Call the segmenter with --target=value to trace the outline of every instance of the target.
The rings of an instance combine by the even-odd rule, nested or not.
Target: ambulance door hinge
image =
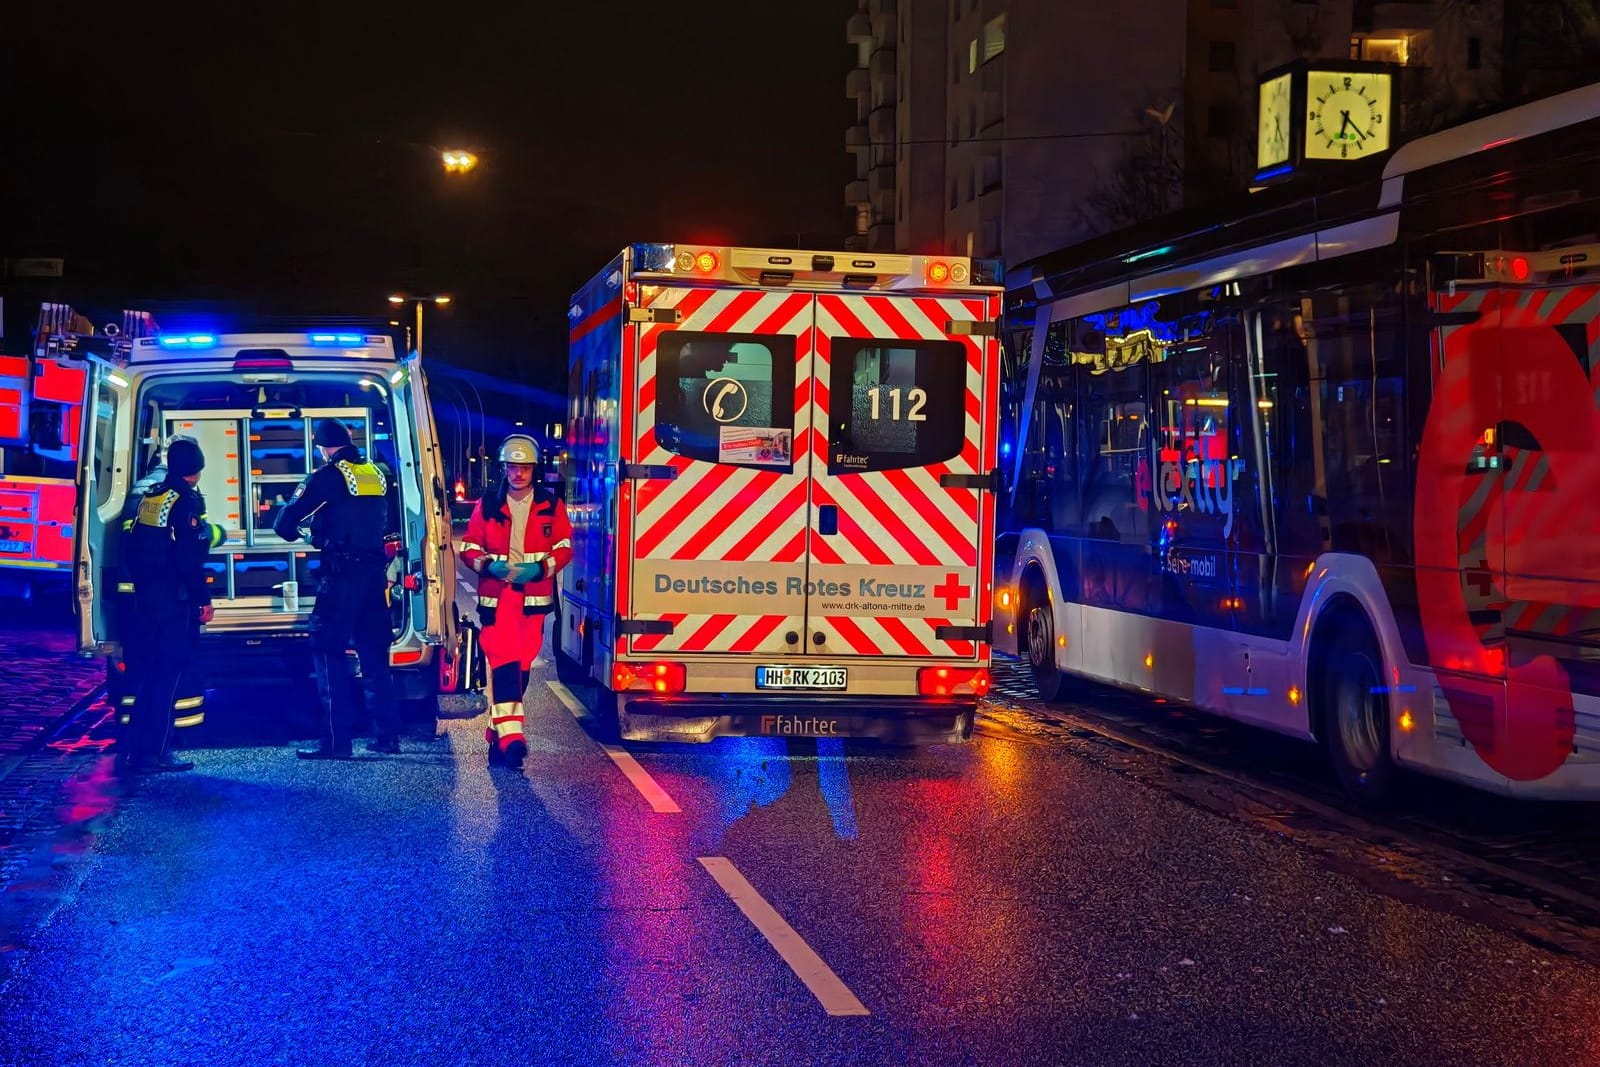
[[[947,321],[945,325],[945,333],[951,336],[999,337],[999,324],[997,320],[962,320],[960,321]]]
[[[622,476],[629,480],[674,480],[677,476],[677,469],[669,465],[634,464],[628,463],[622,465]]]
[[[935,628],[935,639],[945,641],[954,641],[958,640],[991,643],[991,623],[976,626],[958,625],[940,625]]]
[[[662,619],[653,620],[631,619],[619,619],[615,623],[615,631],[618,636],[671,635],[674,631],[674,625],[670,620]]]
[[[627,321],[631,323],[662,324],[677,324],[683,319],[680,310],[675,307],[628,307]]]
[[[1002,482],[1002,475],[998,467],[985,474],[967,474],[945,473],[940,476],[939,483],[942,487],[961,489],[974,489],[999,494]]]

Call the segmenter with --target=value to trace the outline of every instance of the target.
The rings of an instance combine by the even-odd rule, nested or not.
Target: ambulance
[[[461,680],[461,632],[454,604],[456,573],[444,473],[422,368],[416,357],[397,354],[389,334],[362,327],[252,333],[163,332],[153,328],[147,335],[86,338],[57,333],[39,337],[39,352],[77,358],[88,374],[78,494],[74,561],[81,648],[87,654],[106,656],[113,673],[120,660],[120,522],[130,494],[160,461],[163,442],[180,433],[198,441],[207,460],[198,487],[224,540],[206,563],[215,616],[203,629],[195,669],[204,681],[254,684],[309,677],[309,619],[315,604],[320,554],[306,542],[284,542],[272,524],[303,478],[320,462],[310,437],[318,419],[336,417],[350,427],[355,444],[394,475],[389,600],[394,641],[389,655],[399,695],[416,709],[471,714],[455,707]]]
[[[719,736],[870,737],[897,744],[956,742],[970,738],[977,703],[989,687],[991,564],[995,522],[999,264],[960,257],[638,243],[626,248],[577,292],[569,309],[569,402],[565,500],[574,529],[574,559],[561,575],[556,647],[558,674],[595,695],[598,721],[627,740],[706,740]]]

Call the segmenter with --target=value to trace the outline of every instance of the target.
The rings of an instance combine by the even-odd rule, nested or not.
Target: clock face
[[[1369,71],[1345,73],[1323,70],[1308,73],[1308,107],[1304,154],[1307,159],[1354,159],[1387,151],[1390,142],[1391,110],[1391,74]]]
[[[1261,84],[1258,117],[1258,148],[1257,169],[1264,169],[1287,161],[1290,153],[1291,104],[1290,100],[1291,74],[1284,74]]]

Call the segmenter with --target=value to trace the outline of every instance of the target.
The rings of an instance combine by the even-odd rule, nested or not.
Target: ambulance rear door
[[[624,418],[621,431],[634,448],[622,472],[632,502],[624,513],[632,526],[631,583],[618,594],[628,651],[637,655],[711,653],[801,655],[805,612],[806,552],[813,413],[810,375],[814,295],[802,291],[641,285],[639,305],[630,312],[638,326],[633,385],[624,377],[625,397],[633,397],[635,419]]]
[[[998,342],[990,327],[998,311],[990,295],[934,296],[841,293],[817,296],[817,396],[811,427],[813,478],[811,523],[809,527],[810,591],[806,632],[807,651],[818,657],[880,656],[985,661],[995,497],[988,489],[995,464],[995,392],[998,375]]]

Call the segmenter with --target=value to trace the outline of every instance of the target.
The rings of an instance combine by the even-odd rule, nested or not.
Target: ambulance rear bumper
[[[977,698],[938,699],[911,697],[841,697],[805,696],[761,697],[745,694],[723,696],[691,695],[675,698],[635,697],[618,700],[620,734],[624,740],[645,741],[701,742],[720,737],[796,737],[870,739],[896,745],[963,743],[970,740],[976,714]]]

